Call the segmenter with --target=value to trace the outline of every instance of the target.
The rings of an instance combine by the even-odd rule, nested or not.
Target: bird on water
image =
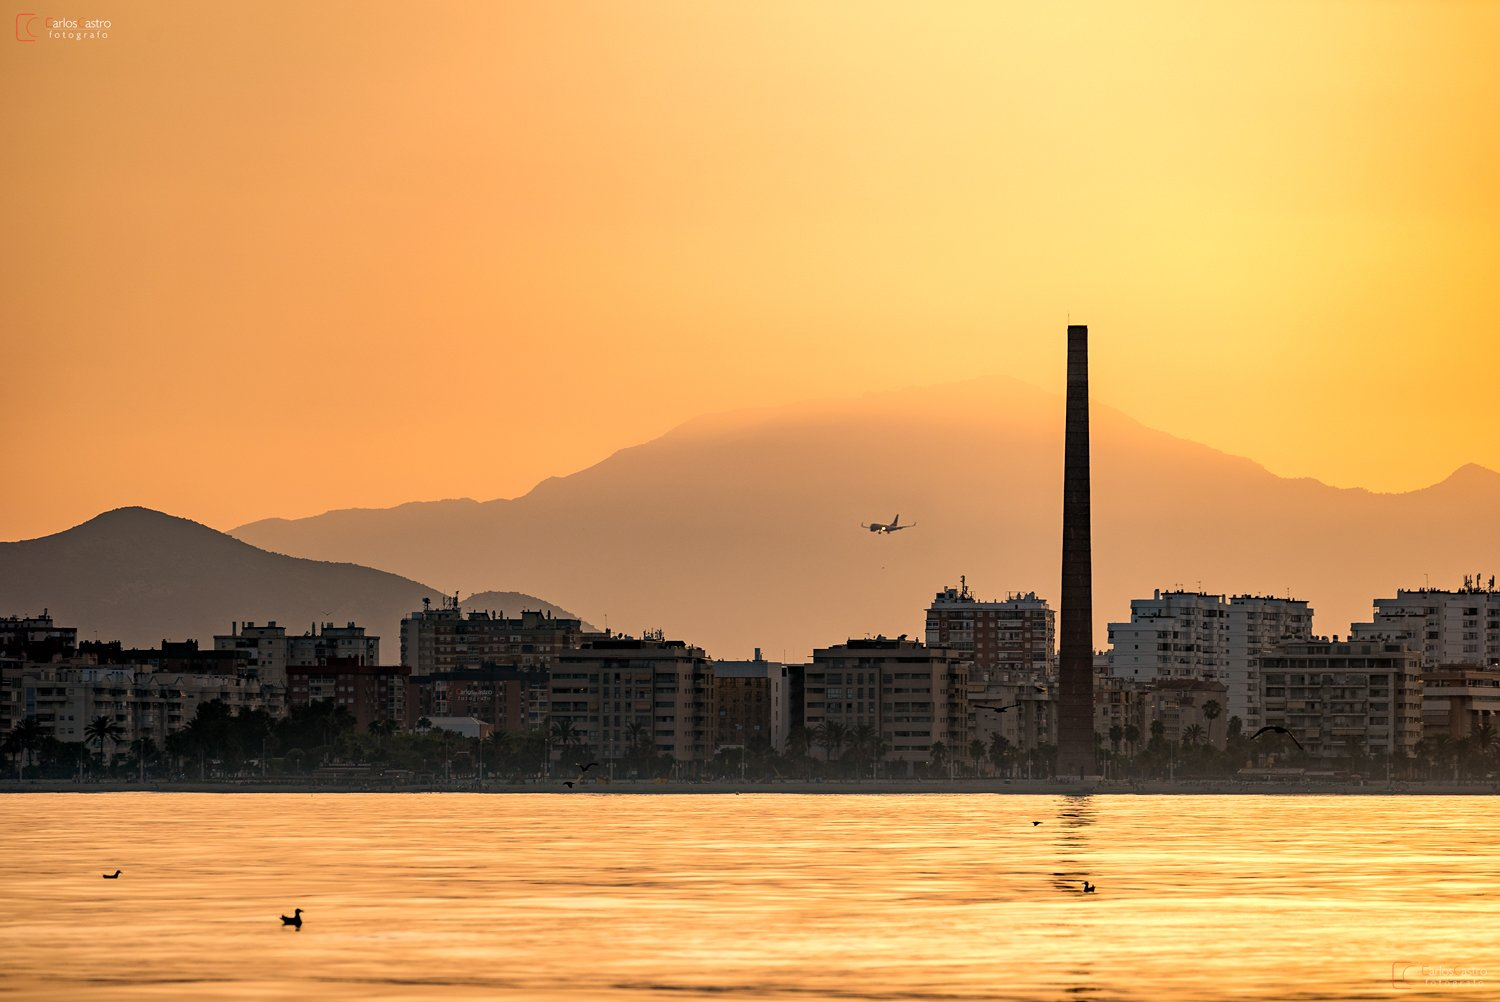
[[[279,916],[283,926],[291,926],[300,931],[303,921],[301,917],[302,913],[302,909],[298,908],[294,910],[294,915],[290,917],[283,915]]]
[[[1083,893],[1094,893],[1096,890],[1096,886],[1092,884],[1087,880],[1083,880]]]
[[[120,876],[122,871],[118,869],[112,874],[102,874],[103,879],[116,879]]]
[[[1268,725],[1260,728],[1256,733],[1251,736],[1250,741],[1258,738],[1267,731],[1285,735],[1290,738],[1299,750],[1306,751],[1296,737],[1288,728],[1278,725]]]

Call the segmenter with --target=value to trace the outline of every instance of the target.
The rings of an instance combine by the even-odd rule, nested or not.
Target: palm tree
[[[1223,707],[1218,701],[1210,699],[1203,704],[1202,709],[1202,715],[1208,721],[1207,736],[1210,744],[1212,742],[1212,734],[1213,722],[1223,713]]]
[[[1003,770],[1011,758],[1010,741],[998,731],[992,734],[988,752],[991,761],[997,773]]]
[[[1162,742],[1165,734],[1165,725],[1162,720],[1158,719],[1152,721],[1149,728],[1151,736],[1151,744],[1158,747]]]
[[[5,742],[7,750],[14,750],[17,754],[18,782],[22,780],[25,761],[27,754],[39,748],[47,734],[46,729],[35,716],[28,716],[18,723],[6,737]]]
[[[973,764],[974,771],[976,778],[979,774],[979,767],[985,756],[986,752],[986,747],[984,743],[981,739],[976,738],[971,740],[968,748],[969,756]]]
[[[842,724],[836,721],[825,721],[816,728],[814,734],[814,739],[825,748],[825,761],[831,762],[834,755],[848,742],[848,729]]]
[[[124,727],[107,715],[101,715],[94,718],[85,729],[85,741],[93,741],[98,745],[101,765],[105,764],[105,742],[118,743],[124,736]]]
[[[1140,728],[1135,723],[1125,724],[1124,731],[1124,738],[1131,750],[1132,755],[1136,751],[1141,735]]]
[[[941,771],[946,766],[949,757],[949,753],[945,743],[938,741],[932,744],[929,749],[930,759],[933,765]]]
[[[1201,725],[1193,724],[1186,728],[1182,733],[1182,740],[1187,744],[1191,746],[1195,745],[1204,739],[1205,731]]]
[[[555,743],[563,753],[582,743],[583,738],[571,719],[554,717],[549,719],[548,732],[551,743]],[[549,764],[551,759],[551,744],[549,744],[548,757]]]
[[[1118,724],[1113,724],[1109,729],[1108,736],[1112,746],[1114,753],[1118,754],[1124,734],[1124,730],[1122,726]]]
[[[847,738],[851,754],[856,764],[856,777],[863,773],[864,767],[872,758],[879,740],[878,732],[874,726],[868,723],[859,723],[847,732]]]

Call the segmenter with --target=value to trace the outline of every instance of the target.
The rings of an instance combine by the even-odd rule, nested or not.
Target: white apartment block
[[[1405,641],[1421,652],[1424,667],[1500,664],[1500,592],[1495,589],[1493,577],[1484,586],[1475,578],[1468,578],[1463,588],[1456,590],[1428,589],[1398,590],[1396,597],[1376,599],[1373,622],[1352,624],[1350,639],[1376,641]]]
[[[302,636],[288,636],[286,627],[271,621],[261,626],[253,622],[233,623],[230,635],[214,635],[214,649],[218,651],[239,651],[248,655],[250,665],[262,682],[286,687],[287,667],[314,667],[326,665],[330,658],[338,658],[365,665],[379,665],[379,637],[366,635],[365,628],[350,622],[345,627],[336,627],[331,623],[315,624]]]
[[[1310,640],[1313,611],[1306,601],[1268,596],[1236,595],[1229,598],[1227,643],[1223,681],[1227,688],[1226,719],[1237,716],[1247,730],[1253,731],[1262,725],[1260,704],[1259,677],[1262,658],[1274,652],[1278,645],[1287,642]]]
[[[0,685],[7,693],[4,703],[11,713],[10,727],[26,718],[35,718],[56,739],[69,744],[86,741],[85,729],[101,715],[119,724],[123,732],[119,743],[104,750],[112,755],[139,737],[151,737],[160,748],[168,735],[188,726],[202,703],[220,699],[236,714],[245,709],[268,709],[258,679],[218,675],[154,672],[144,666],[86,666],[51,664],[0,668]]]
[[[1196,592],[1155,590],[1153,598],[1131,600],[1131,621],[1109,624],[1108,637],[1111,647],[1108,661],[1110,673],[1115,676],[1140,681],[1163,679],[1194,679],[1206,681],[1224,681],[1227,672],[1229,635],[1229,605],[1224,596]]]

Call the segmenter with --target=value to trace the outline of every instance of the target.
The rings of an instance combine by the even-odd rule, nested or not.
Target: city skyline
[[[288,25],[279,11],[208,9],[188,23],[163,4],[120,11],[107,40],[6,45],[19,156],[0,165],[10,233],[2,268],[9,362],[31,374],[0,402],[0,417],[18,438],[62,455],[86,478],[25,478],[0,501],[4,538],[41,536],[121,504],[143,504],[218,525],[444,497],[510,497],[707,413],[1001,373],[1044,386],[1056,381],[1047,336],[1072,317],[1095,325],[1095,396],[1149,424],[1259,462],[1279,474],[1392,492],[1432,484],[1467,462],[1500,469],[1500,443],[1475,419],[1500,351],[1485,321],[1500,305],[1484,271],[1500,231],[1496,136],[1472,127],[1471,108],[1497,82],[1487,46],[1500,12],[1488,4],[1271,6],[1250,19],[1182,3],[914,13],[894,4],[770,5],[749,19],[726,10],[645,3],[580,19],[550,8],[452,8],[441,31],[415,26],[397,5],[321,6]],[[263,455],[317,455],[322,475],[299,483],[253,475],[224,490],[225,464]],[[396,457],[435,447],[434,463],[414,468]],[[477,440],[486,462],[459,462]]]

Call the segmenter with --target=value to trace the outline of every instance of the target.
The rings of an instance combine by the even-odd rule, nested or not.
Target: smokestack
[[[1087,325],[1068,325],[1068,339],[1063,508],[1063,529],[1060,625],[1059,725],[1057,770],[1060,776],[1084,776],[1096,773],[1094,738],[1091,541],[1091,515]]]

